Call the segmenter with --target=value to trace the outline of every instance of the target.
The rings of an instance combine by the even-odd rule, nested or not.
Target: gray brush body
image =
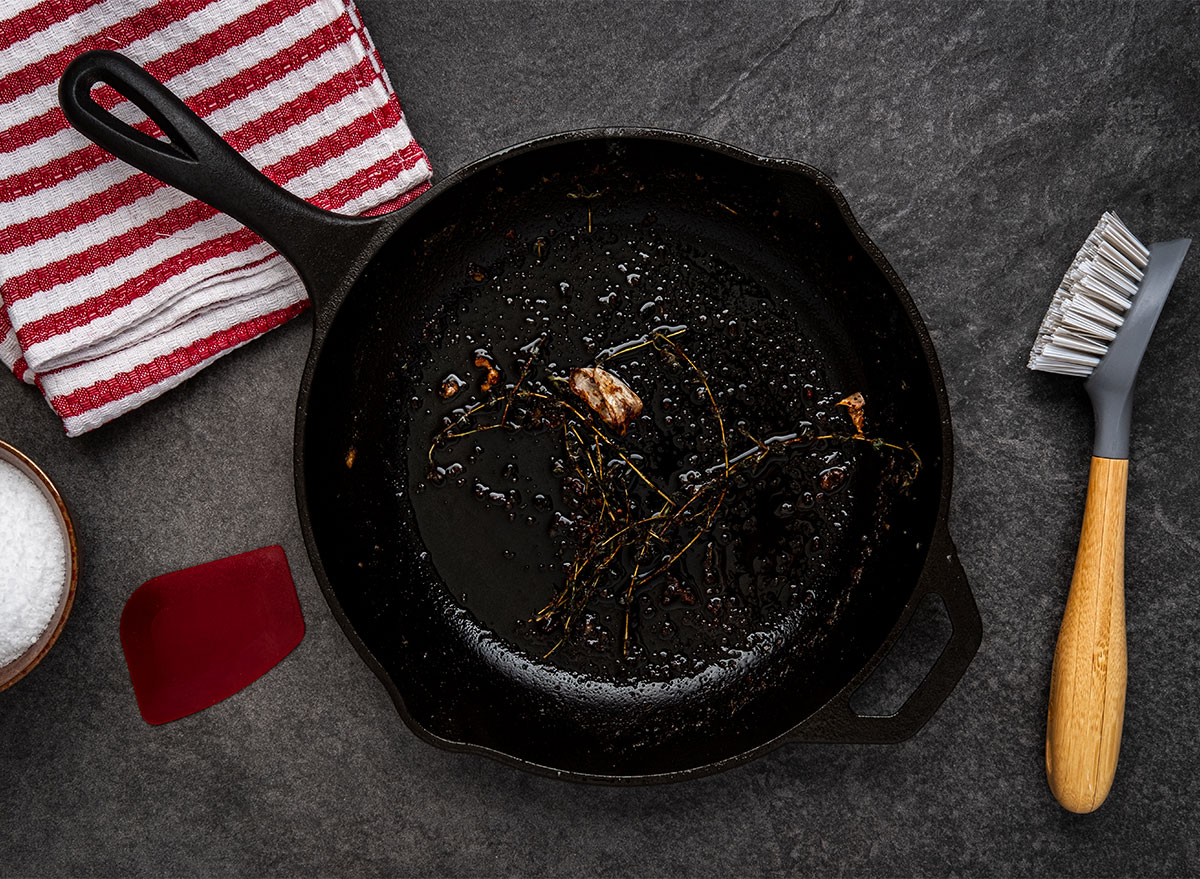
[[[1139,366],[1168,294],[1191,243],[1190,238],[1151,244],[1149,262],[1132,303],[1115,338],[1108,346],[1108,350],[1084,383],[1092,403],[1095,417],[1094,457],[1128,459],[1133,390]]]

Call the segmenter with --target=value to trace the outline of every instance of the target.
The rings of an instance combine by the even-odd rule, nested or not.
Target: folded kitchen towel
[[[218,358],[303,311],[308,303],[298,276],[270,246],[233,220],[113,158],[70,127],[57,105],[57,82],[66,65],[83,51],[104,47],[125,53],[168,86],[255,166],[297,195],[327,209],[351,214],[378,213],[402,205],[426,189],[432,170],[412,136],[371,40],[349,0],[7,0],[0,32],[0,358],[19,378],[38,386],[72,437],[84,433],[164,393]],[[155,130],[140,111],[105,85],[94,93],[116,116],[147,131]]]

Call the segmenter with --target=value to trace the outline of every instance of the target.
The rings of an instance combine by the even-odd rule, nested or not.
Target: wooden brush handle
[[[1046,766],[1050,788],[1061,805],[1072,812],[1085,813],[1100,807],[1109,792],[1117,766],[1124,711],[1127,666],[1123,578],[1125,513],[1128,460],[1092,457],[1084,517],[1074,573],[1059,634],[1052,670],[1046,741]]]

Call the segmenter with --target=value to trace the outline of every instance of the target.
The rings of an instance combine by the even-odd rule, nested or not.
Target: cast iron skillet
[[[649,130],[608,129],[557,134],[497,153],[446,178],[411,205],[383,216],[357,219],[318,210],[263,177],[158,82],[120,54],[93,51],[75,60],[63,74],[59,100],[71,124],[111,153],[242,221],[272,244],[296,267],[314,304],[314,337],[297,404],[294,467],[300,520],[316,577],[346,635],[390,691],[400,714],[420,737],[443,748],[481,753],[528,770],[577,780],[622,783],[675,780],[729,768],[786,741],[896,742],[913,734],[926,722],[964,673],[981,640],[980,619],[948,533],[952,440],[946,391],[927,332],[900,279],[852,217],[846,202],[827,176],[800,163],[760,157],[694,136]],[[411,453],[429,443],[427,392],[454,362],[434,341],[459,334],[461,345],[547,318],[537,308],[567,317],[585,296],[559,303],[537,298],[567,280],[592,300],[604,279],[584,277],[629,254],[653,277],[656,249],[674,267],[703,262],[748,296],[784,304],[795,330],[754,344],[795,344],[812,354],[830,386],[866,392],[878,429],[920,451],[925,470],[907,492],[889,492],[864,469],[850,515],[863,537],[834,556],[833,590],[819,615],[786,612],[719,661],[694,664],[666,677],[611,676],[516,649],[504,632],[503,616],[548,587],[509,556],[544,551],[545,536],[518,538],[506,522],[466,503],[414,501],[423,477]],[[943,598],[954,632],[928,675],[895,716],[865,717],[852,712],[848,701],[904,629],[915,607],[929,593]],[[146,112],[170,140],[157,140],[119,121],[90,98],[96,83],[107,83]],[[483,609],[461,596],[482,590],[514,603]]]

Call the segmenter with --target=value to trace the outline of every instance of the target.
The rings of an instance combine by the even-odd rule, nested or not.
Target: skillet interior
[[[936,391],[911,319],[889,280],[847,227],[827,184],[800,166],[752,162],[677,141],[615,137],[562,143],[501,159],[425,202],[374,258],[342,305],[317,356],[305,422],[304,479],[319,557],[343,611],[394,687],[415,730],[442,743],[478,748],[580,776],[642,776],[686,772],[745,754],[785,734],[845,686],[879,649],[912,594],[938,513],[944,441]],[[833,564],[830,605],[819,616],[784,613],[725,659],[658,680],[539,659],[476,619],[492,612],[460,597],[480,586],[480,570],[518,594],[547,588],[487,560],[506,544],[505,527],[478,506],[413,502],[412,455],[429,444],[428,390],[451,366],[428,340],[456,322],[491,333],[504,324],[505,293],[520,277],[556,288],[564,269],[514,260],[514,250],[583,230],[590,209],[596,235],[612,231],[615,251],[628,242],[709,255],[786,307],[831,390],[864,391],[875,432],[918,449],[925,469],[906,495],[883,492],[868,468],[857,478],[853,533]],[[594,293],[582,279],[570,278],[577,296]],[[850,544],[862,536],[870,550],[866,556]]]

